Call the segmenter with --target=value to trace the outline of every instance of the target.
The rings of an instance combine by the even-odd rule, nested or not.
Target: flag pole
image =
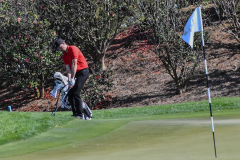
[[[188,20],[186,25],[184,29],[184,33],[182,37],[183,40],[190,45],[193,50],[194,33],[197,32],[201,32],[202,38],[202,43],[204,55],[205,69],[206,76],[207,82],[208,97],[209,103],[210,112],[211,120],[212,129],[214,145],[215,153],[215,157],[217,158],[216,146],[215,142],[214,129],[212,113],[211,102],[210,94],[209,83],[208,76],[207,65],[205,49],[204,41],[203,30],[201,9],[201,6],[195,9],[191,16]]]
[[[206,55],[204,41],[203,30],[201,31],[202,37],[202,43],[204,56],[205,70],[206,77],[207,83],[208,96],[209,104],[210,112],[211,122],[213,137],[214,146],[215,154],[216,159],[217,157],[216,147],[215,138],[214,129],[213,118],[212,114],[211,101],[210,91],[209,86],[208,73],[207,66]]]

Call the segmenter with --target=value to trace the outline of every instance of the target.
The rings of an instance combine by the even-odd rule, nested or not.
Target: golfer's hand
[[[72,86],[70,82],[68,82],[68,85],[70,89],[74,86],[73,85]]]
[[[72,88],[74,86],[75,82],[75,81],[76,80],[72,79],[68,82],[69,88]]]

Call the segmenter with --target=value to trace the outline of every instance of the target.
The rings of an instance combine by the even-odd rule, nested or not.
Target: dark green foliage
[[[104,93],[108,92],[111,89],[112,85],[112,77],[111,79],[112,74],[111,71],[101,71],[103,72],[98,72],[91,74],[88,80],[84,86],[83,93],[85,93],[83,97],[82,97],[85,102],[87,102],[88,106],[92,109],[99,103],[104,101],[105,99]]]
[[[1,28],[0,32],[1,36],[1,53],[2,55],[0,61],[2,69],[1,73],[4,79],[13,81],[13,83],[17,83],[23,87],[34,87],[35,89],[38,87],[42,89],[41,95],[43,98],[44,89],[44,85],[48,77],[52,76],[56,70],[60,69],[60,54],[53,53],[53,41],[56,36],[55,31],[51,24],[45,17],[44,12],[45,8],[40,6],[42,2],[24,1],[5,1],[7,2],[2,2],[0,8],[1,8],[0,13],[2,14],[1,23]]]
[[[71,45],[75,45],[81,49],[93,67],[98,68],[99,75],[103,75],[101,68],[95,66],[101,66],[104,62],[104,57],[107,48],[116,34],[117,32],[117,27],[121,26],[122,19],[126,16],[126,14],[123,8],[127,9],[128,1],[122,1],[121,5],[117,5],[121,2],[114,1],[98,4],[97,1],[79,1],[75,0],[65,1],[54,0],[48,1],[43,0],[39,1],[15,1],[3,1],[0,3],[1,25],[0,33],[2,37],[0,43],[0,62],[2,81],[8,81],[12,83],[16,83],[24,88],[29,87],[40,88],[41,97],[44,97],[44,87],[47,81],[51,80],[54,73],[58,71],[62,72],[65,68],[61,59],[62,53],[54,51],[54,41],[58,38],[62,38],[66,40],[67,44]],[[95,83],[95,88],[106,88],[111,87],[106,83]],[[85,97],[92,97],[92,92],[86,92],[90,94]],[[94,32],[93,36],[99,36],[92,38],[88,36]],[[101,27],[96,27],[97,22],[101,23]],[[95,102],[99,101],[95,95]],[[111,9],[105,8],[106,6],[111,7]],[[118,13],[116,17],[114,10]],[[97,42],[93,39],[97,37]],[[89,102],[91,105],[96,103]],[[107,9],[108,13],[104,13]],[[110,26],[106,26],[109,22]],[[118,10],[122,7],[121,11]]]

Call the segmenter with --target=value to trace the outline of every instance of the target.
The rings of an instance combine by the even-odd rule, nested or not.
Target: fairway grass
[[[7,144],[0,146],[0,160],[77,160],[81,159],[90,160],[147,160],[154,160],[158,159],[163,160],[207,160],[215,159],[212,132],[209,112],[204,111],[189,113],[176,113],[160,115],[150,115],[135,117],[108,119],[94,119],[91,121],[84,121],[75,119],[65,124],[52,128],[46,132],[25,140]],[[240,109],[231,109],[229,110],[216,110],[213,115],[214,119],[215,134],[218,159],[230,160],[239,159]]]
[[[8,143],[15,142],[21,140],[27,139],[45,132],[50,129],[50,130],[56,126],[62,125],[69,122],[75,119],[69,115],[73,114],[70,112],[57,112],[55,116],[51,116],[51,113],[47,112],[14,112],[0,111],[0,146]],[[156,117],[166,118],[166,116],[169,118],[178,118],[174,116],[182,116],[182,117],[191,115],[190,113],[203,113],[203,117],[205,114],[209,114],[209,105],[208,101],[204,100],[204,101],[193,102],[189,102],[174,104],[151,106],[140,107],[120,108],[101,110],[93,110],[93,119],[96,120],[119,119],[129,119],[127,120],[135,119],[135,120],[144,118],[153,119]],[[231,109],[240,109],[240,97],[223,97],[221,98],[214,98],[212,101],[212,106],[213,114],[218,113]]]

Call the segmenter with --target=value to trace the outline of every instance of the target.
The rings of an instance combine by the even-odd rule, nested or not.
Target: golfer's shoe
[[[84,118],[80,116],[76,116],[76,118],[81,119],[82,119]]]
[[[85,116],[83,112],[82,117],[82,119],[85,120]]]
[[[87,117],[86,116],[85,120],[91,120],[91,118]]]
[[[83,113],[82,116],[83,114],[83,119],[86,120],[91,120],[91,118],[85,115],[87,114]]]
[[[75,116],[76,118],[86,120],[90,120],[92,119],[88,117],[83,114],[81,115],[83,116]]]

